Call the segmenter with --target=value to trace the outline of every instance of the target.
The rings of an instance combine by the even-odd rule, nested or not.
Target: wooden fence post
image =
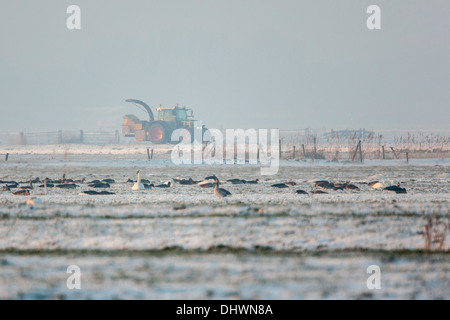
[[[314,160],[316,157],[317,148],[316,144],[317,140],[316,142],[316,137],[314,137],[314,147],[313,156]]]
[[[259,163],[260,155],[260,145],[258,145],[257,154],[257,163]]]
[[[279,139],[279,159],[281,159],[282,155],[281,143],[281,139]]]
[[[390,148],[394,154],[395,158],[398,159],[398,157],[393,147],[390,147]]]
[[[362,151],[362,147],[361,140],[359,142],[359,147],[360,161],[362,164],[363,160]]]
[[[360,149],[361,149],[361,140],[359,140],[354,153],[352,159],[352,161],[354,161],[356,157],[356,155],[359,149],[360,153],[360,160],[362,163],[362,153]]]

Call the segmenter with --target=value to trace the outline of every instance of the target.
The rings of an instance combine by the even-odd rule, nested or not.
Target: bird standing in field
[[[198,186],[202,188],[214,188],[216,183],[216,181],[218,178],[214,176],[210,176],[205,178],[204,180],[197,183]]]
[[[314,190],[310,192],[312,193],[310,194],[327,194],[329,193],[321,190]]]
[[[344,185],[344,189],[347,190],[354,190],[359,191],[360,189],[356,186],[354,184],[346,183]]]
[[[316,181],[315,184],[315,188],[329,189],[333,189],[335,188],[335,184],[331,182],[323,180],[319,181]]]
[[[107,191],[101,191],[89,190],[85,190],[87,191],[83,191],[78,195],[114,195],[115,193]]]
[[[381,182],[377,181],[371,181],[373,182],[369,182],[368,185],[369,186],[373,188],[378,189],[383,187],[383,184]]]
[[[385,191],[396,192],[394,193],[401,194],[406,194],[407,192],[405,188],[400,187],[400,183],[396,184],[398,185],[389,186],[383,189]]]
[[[219,188],[219,179],[216,179],[216,185],[214,189],[214,193],[217,197],[222,198],[224,198],[228,196],[229,196],[233,195],[228,191],[222,188]]]
[[[145,190],[145,186],[141,183],[141,179],[140,172],[138,169],[137,173],[138,177],[137,180],[136,184],[135,182],[132,188],[133,191],[144,190]]]
[[[246,182],[245,180],[239,179],[230,179],[226,181],[232,184],[245,184]]]
[[[202,181],[195,181],[191,178],[188,179],[184,178],[174,178],[173,181],[178,184],[181,185],[193,185],[198,183]]]
[[[76,189],[77,187],[77,185],[73,183],[64,183],[66,184],[62,184],[56,185],[56,188],[63,189]]]
[[[271,185],[271,187],[282,188],[288,188],[288,185],[284,183],[279,183]]]
[[[97,182],[95,183],[89,184],[88,187],[93,188],[110,188],[110,184],[105,182]]]
[[[30,194],[29,190],[27,189],[21,189],[17,191],[12,193],[15,196],[29,196]]]
[[[167,181],[161,184],[153,186],[155,187],[158,188],[171,188],[173,184],[172,183],[171,181]]]

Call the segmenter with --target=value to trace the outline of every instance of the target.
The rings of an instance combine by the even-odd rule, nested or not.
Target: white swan
[[[132,188],[133,191],[144,190],[145,190],[145,186],[141,183],[140,171],[138,169],[137,173],[138,177],[137,180],[136,184],[135,182]]]
[[[382,188],[384,186],[381,182],[375,181],[368,184],[368,185],[376,189]]]

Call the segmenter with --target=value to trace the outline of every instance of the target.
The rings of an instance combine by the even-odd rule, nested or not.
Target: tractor
[[[193,118],[193,110],[178,106],[172,107],[161,107],[156,108],[157,112],[157,118],[156,120],[150,107],[145,102],[134,99],[127,99],[126,102],[132,103],[145,109],[149,116],[149,120],[141,120],[133,114],[129,114],[125,115],[122,127],[122,130],[125,137],[135,137],[135,141],[150,141],[156,144],[172,143],[171,138],[172,132],[176,129],[182,128],[186,129],[190,132],[191,140],[192,142],[194,138],[195,121]],[[202,135],[207,130],[204,125],[201,129]]]

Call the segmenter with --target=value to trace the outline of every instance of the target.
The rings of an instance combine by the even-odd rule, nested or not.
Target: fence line
[[[65,144],[116,144],[120,143],[120,136],[118,131],[112,132],[85,132],[84,130],[74,131],[64,131],[60,130],[55,132],[31,132],[9,133],[0,133],[0,145],[42,145]]]
[[[314,131],[309,129],[301,130],[280,130],[281,159],[300,159],[353,160],[356,148],[360,147],[360,158],[371,159],[396,159],[400,156],[405,156],[408,152],[408,159],[421,158],[444,158],[450,155],[450,131],[441,131],[437,133],[422,131],[413,132],[409,131],[397,131],[373,132],[362,129],[358,130],[346,130],[325,132],[324,130]],[[118,131],[64,131],[60,130],[55,132],[36,132],[0,133],[0,145],[47,145],[70,144],[82,144],[99,145],[136,143],[133,138],[122,138]]]

